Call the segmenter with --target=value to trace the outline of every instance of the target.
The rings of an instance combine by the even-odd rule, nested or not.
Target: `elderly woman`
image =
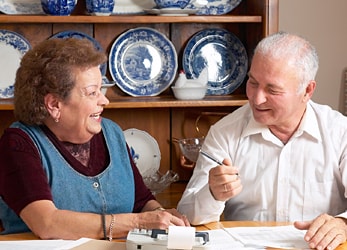
[[[106,56],[95,49],[93,44],[87,40],[73,39],[53,39],[45,41],[26,53],[17,72],[14,97],[15,115],[17,120],[4,133],[0,141],[0,217],[4,229],[3,233],[13,233],[31,231],[42,239],[60,238],[65,239],[76,239],[81,237],[98,238],[109,238],[124,237],[129,230],[136,228],[150,229],[155,228],[165,229],[170,225],[189,226],[188,220],[174,209],[164,210],[146,187],[138,170],[134,164],[128,150],[122,131],[116,123],[101,117],[103,109],[110,101],[100,92],[102,80],[99,65],[106,61]]]

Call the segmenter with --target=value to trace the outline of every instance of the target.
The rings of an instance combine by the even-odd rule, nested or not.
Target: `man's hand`
[[[232,166],[230,160],[224,158],[223,165],[217,166],[213,168],[209,171],[209,184],[210,190],[215,199],[221,201],[225,201],[235,196],[241,192],[242,188],[241,181],[239,177],[237,168]]]
[[[328,249],[334,249],[346,241],[347,237],[347,230],[346,219],[342,218],[338,218],[325,214],[323,214],[311,221],[298,221],[294,222],[294,226],[299,229],[304,230],[308,230],[304,238],[309,244],[310,248],[315,248],[319,250]]]

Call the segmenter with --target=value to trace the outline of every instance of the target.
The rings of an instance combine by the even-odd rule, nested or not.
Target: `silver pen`
[[[209,154],[205,152],[200,149],[200,150],[199,152],[204,156],[211,160],[219,165],[224,165],[223,163]],[[234,174],[238,176],[240,174],[236,173]]]
[[[212,156],[205,152],[200,149],[200,153],[204,156],[211,160],[220,165],[224,165],[222,162]]]

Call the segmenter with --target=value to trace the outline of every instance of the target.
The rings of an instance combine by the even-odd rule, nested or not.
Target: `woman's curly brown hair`
[[[75,73],[77,69],[83,70],[100,65],[108,60],[106,55],[96,49],[92,42],[86,39],[67,38],[69,39],[49,39],[42,42],[25,54],[22,59],[16,74],[16,78],[14,86],[14,113],[17,120],[30,125],[40,125],[47,118],[48,114],[44,104],[44,97],[49,93],[53,94],[62,100],[66,100],[75,84]]]

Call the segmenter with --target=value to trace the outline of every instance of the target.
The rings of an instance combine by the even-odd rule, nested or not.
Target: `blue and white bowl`
[[[71,14],[75,7],[77,3],[77,0],[41,0],[41,5],[43,10],[46,14],[58,16],[67,16]]]
[[[115,3],[115,0],[86,0],[86,7],[88,14],[92,15],[101,16],[108,16],[112,14]]]
[[[183,9],[189,4],[191,0],[154,0],[158,9],[169,9],[167,8],[174,9]]]

